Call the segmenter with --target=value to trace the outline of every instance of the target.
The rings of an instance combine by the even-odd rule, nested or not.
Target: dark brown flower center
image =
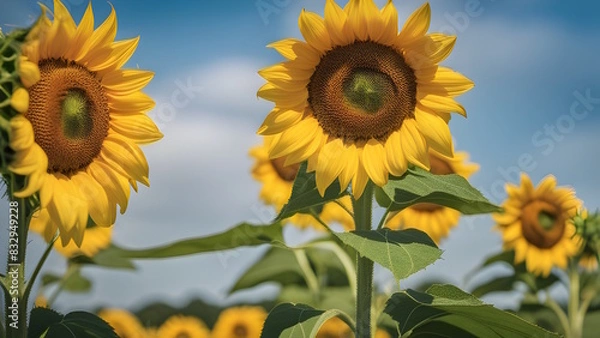
[[[233,333],[235,338],[247,338],[249,334],[248,330],[246,326],[242,324],[237,324],[233,329]]]
[[[192,336],[187,332],[180,332],[174,337],[177,338],[192,338]]]
[[[524,206],[522,211],[521,220],[522,233],[526,240],[539,248],[546,249],[551,248],[561,240],[565,231],[567,221],[562,215],[558,207],[545,201],[535,200]]]
[[[35,136],[35,140],[45,152],[48,158],[48,173],[58,172],[66,175],[70,175],[88,166],[100,152],[103,142],[107,135],[110,117],[107,99],[102,84],[93,73],[78,64],[61,59],[46,59],[39,62],[41,78],[36,84],[29,89],[30,98],[29,109],[26,116],[32,124]]]
[[[292,164],[284,167],[285,157],[279,157],[281,158],[272,159],[270,160],[272,165],[274,169],[282,180],[289,182],[293,182],[299,170],[300,164]]]
[[[455,172],[447,161],[434,155],[429,154],[430,166],[430,172],[436,175],[443,175],[452,174]],[[419,203],[412,206],[413,209],[424,212],[431,212],[436,211],[443,208],[441,206],[436,204],[430,203]]]
[[[414,118],[414,110],[416,102],[416,78],[413,71],[405,61],[404,57],[392,48],[373,42],[367,41],[334,48],[324,55],[311,78],[308,87],[309,103],[315,117],[325,132],[330,135],[351,142],[368,140],[374,138],[384,142],[390,134],[399,129],[406,118]]]

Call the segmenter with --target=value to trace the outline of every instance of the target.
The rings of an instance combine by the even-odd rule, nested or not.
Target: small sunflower
[[[430,147],[447,156],[452,156],[452,137],[447,123],[453,111],[466,116],[465,110],[454,98],[473,88],[473,82],[453,70],[437,65],[451,53],[456,37],[437,33],[426,34],[430,23],[430,7],[426,3],[409,17],[402,30],[398,33],[398,14],[391,0],[380,11],[372,0],[352,0],[342,9],[332,0],[327,0],[323,18],[314,13],[302,11],[299,18],[299,28],[306,42],[293,39],[286,39],[271,44],[287,61],[263,69],[258,73],[268,81],[259,91],[257,95],[276,104],[257,132],[262,135],[274,135],[274,141],[269,150],[270,158],[286,157],[288,165],[308,160],[309,171],[315,171],[318,190],[323,195],[327,187],[338,178],[343,190],[352,182],[352,190],[355,197],[360,197],[369,179],[379,186],[387,184],[389,174],[400,176],[407,170],[408,162],[429,170],[428,151]]]
[[[450,208],[428,203],[419,203],[403,210],[390,216],[387,222],[387,226],[392,229],[415,228],[425,232],[438,244],[444,238],[448,236],[450,230],[457,225],[461,214],[457,210]],[[456,152],[454,157],[445,156],[430,148],[429,153],[430,171],[435,175],[457,174],[465,178],[467,178],[479,169],[478,164],[467,163],[469,155],[465,152]]]
[[[36,307],[40,307],[47,308],[48,306],[48,302],[47,298],[43,295],[42,296],[41,294],[37,296],[34,302],[34,306]]]
[[[221,312],[212,330],[212,338],[259,338],[261,334],[262,328],[267,315],[263,307],[249,306],[237,307],[229,308]]]
[[[553,266],[565,269],[569,258],[580,252],[581,240],[576,234],[576,230],[572,220],[581,206],[581,201],[576,198],[573,190],[565,187],[556,187],[556,178],[550,175],[544,178],[536,189],[529,178],[524,172],[521,176],[521,185],[506,184],[508,198],[503,204],[504,213],[493,216],[498,228],[502,233],[505,250],[515,249],[515,263],[525,262],[527,270],[537,275],[548,276]]]
[[[98,313],[98,316],[108,323],[114,330],[117,335],[121,338],[145,338],[145,330],[138,319],[132,314],[127,311],[120,309],[105,309]]]
[[[382,329],[377,329],[376,333],[375,334],[374,338],[391,338],[391,335],[386,331]]]
[[[255,162],[252,169],[252,177],[263,184],[260,193],[260,198],[267,204],[274,206],[277,212],[281,210],[291,196],[294,180],[299,169],[299,164],[286,165],[286,158],[269,159],[268,152],[269,147],[272,141],[272,137],[264,137],[264,145],[256,146],[250,150],[250,155],[254,158]],[[334,202],[325,203],[319,216],[327,225],[336,222],[340,223],[346,230],[350,230],[354,228],[353,218],[349,213],[352,209],[352,204],[350,196],[345,196],[337,200],[342,206]],[[288,219],[289,222],[301,228],[310,227],[320,230],[324,230],[322,226],[312,215],[306,214],[296,214]]]
[[[92,222],[89,222],[85,230],[84,238],[80,246],[71,241],[64,247],[61,242],[57,241],[54,244],[54,248],[65,257],[70,258],[79,255],[84,255],[88,257],[92,257],[100,251],[110,245],[112,236],[112,227],[102,227],[98,226]],[[36,219],[30,223],[30,230],[38,233],[43,236],[46,241],[49,242],[55,237],[51,227],[44,227],[50,216],[47,211],[47,209],[41,209],[34,213],[32,220]]]
[[[349,326],[338,317],[334,317],[334,318],[327,320],[321,327],[317,334],[316,338],[349,338],[354,337],[353,333]]]
[[[156,336],[162,338],[210,338],[210,332],[204,323],[195,317],[177,315],[171,317],[164,322],[157,331]]]
[[[145,157],[138,145],[158,141],[162,136],[154,123],[145,113],[154,106],[154,101],[141,91],[152,79],[153,73],[141,70],[121,69],[136,49],[139,38],[114,42],[117,25],[114,7],[106,20],[94,31],[94,17],[90,2],[80,23],[76,25],[69,12],[60,1],[54,0],[54,20],[47,19],[45,6],[42,17],[35,26],[22,50],[21,67],[28,76],[23,82],[28,84],[29,105],[25,115],[33,127],[32,135],[47,159],[39,162],[39,169],[47,162],[39,192],[41,212],[31,222],[43,222],[40,227],[49,228],[44,232],[55,233],[58,228],[63,247],[72,239],[80,246],[89,220],[100,226],[111,226],[115,221],[117,203],[122,214],[126,210],[130,193],[130,184],[137,192],[137,182],[148,185],[149,168]],[[36,66],[39,71],[39,79],[35,82]]]

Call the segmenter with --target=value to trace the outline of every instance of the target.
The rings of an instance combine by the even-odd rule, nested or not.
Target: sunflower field
[[[291,0],[189,1],[3,0],[0,6],[0,163],[2,199],[0,236],[2,301],[0,338],[260,338],[597,337],[600,326],[600,219],[598,191],[600,68],[595,57],[600,34],[596,3],[472,0],[417,2],[402,0]]]

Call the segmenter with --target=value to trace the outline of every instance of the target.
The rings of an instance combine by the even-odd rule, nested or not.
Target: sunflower
[[[354,336],[350,327],[339,318],[335,316],[334,318],[327,320],[321,327],[317,334],[316,338],[349,338]]]
[[[262,328],[267,315],[263,307],[249,306],[237,307],[229,308],[221,312],[213,328],[212,333],[212,338],[259,338],[261,334]]]
[[[138,145],[158,141],[162,136],[154,123],[145,113],[154,106],[154,101],[140,90],[152,79],[153,73],[147,71],[121,69],[136,49],[139,38],[114,42],[117,25],[114,7],[106,20],[94,31],[94,17],[90,2],[79,25],[75,23],[69,12],[60,1],[54,0],[54,21],[47,18],[46,9],[31,33],[34,37],[22,48],[22,68],[34,73],[32,63],[39,69],[39,81],[30,77],[28,90],[29,102],[25,116],[33,127],[32,135],[46,157],[47,166],[39,192],[41,209],[31,223],[40,222],[39,228],[49,228],[43,232],[55,233],[58,228],[62,244],[66,246],[71,239],[80,247],[89,220],[99,226],[111,226],[115,221],[117,203],[122,214],[126,210],[130,193],[130,184],[137,192],[137,181],[148,186],[149,167],[145,157]]]
[[[369,179],[379,186],[387,184],[389,174],[400,176],[406,171],[409,162],[426,169],[430,167],[428,153],[430,147],[447,156],[452,156],[452,139],[447,123],[453,111],[466,116],[465,109],[453,98],[473,88],[473,83],[462,75],[438,64],[450,54],[455,42],[455,37],[437,33],[426,34],[430,21],[430,8],[427,3],[413,13],[398,34],[398,14],[391,0],[380,11],[372,0],[352,0],[342,9],[332,0],[327,0],[323,18],[314,13],[302,11],[299,18],[299,28],[306,42],[293,39],[285,39],[269,45],[288,60],[258,71],[268,82],[258,90],[258,96],[273,102],[275,106],[258,130],[260,135],[274,135],[274,141],[269,150],[270,158],[286,157],[288,165],[308,160],[309,171],[315,171],[318,190],[323,195],[327,187],[337,178],[344,190],[352,180],[352,190],[355,197],[360,197]]]
[[[386,331],[382,329],[377,329],[376,333],[375,334],[374,338],[391,338],[391,335]]]
[[[566,268],[568,260],[579,252],[581,244],[581,239],[576,233],[572,220],[581,206],[581,201],[576,198],[573,190],[563,187],[556,187],[556,178],[550,175],[544,178],[536,189],[527,174],[521,173],[521,187],[508,183],[506,187],[508,198],[503,204],[504,213],[493,216],[498,228],[502,233],[505,250],[515,249],[515,263],[525,262],[527,270],[537,275],[548,276],[553,266],[561,268]]]
[[[98,226],[92,222],[89,222],[85,230],[84,238],[80,246],[78,246],[73,242],[69,242],[65,247],[58,241],[54,243],[54,247],[59,253],[68,258],[74,257],[78,255],[84,255],[88,257],[92,257],[100,251],[110,245],[112,236],[112,227],[102,227]],[[46,241],[49,242],[53,239],[54,235],[51,227],[45,227],[43,226],[47,221],[50,216],[45,208],[35,213],[35,218],[43,218],[31,223],[30,230],[38,233],[43,236]]]
[[[118,337],[123,338],[145,338],[145,330],[137,318],[132,314],[127,311],[120,309],[105,309],[98,313],[98,316],[108,323],[114,330]]]
[[[48,301],[46,297],[43,295],[41,294],[37,296],[34,302],[34,306],[36,307],[40,307],[47,308],[48,306]]]
[[[176,315],[177,316],[172,316],[163,323],[158,330],[156,336],[162,338],[210,338],[210,332],[204,323],[195,317]]]
[[[456,226],[460,217],[460,212],[454,209],[433,204],[427,203],[419,203],[392,215],[391,213],[386,225],[392,229],[415,228],[425,232],[437,243],[442,239],[448,236],[450,229]],[[465,178],[467,178],[479,169],[479,165],[467,162],[469,155],[465,152],[456,152],[453,157],[445,156],[430,148],[429,153],[430,171],[435,175],[457,174]]]
[[[254,158],[255,162],[252,169],[252,177],[263,184],[260,193],[260,198],[267,204],[274,206],[277,212],[281,210],[291,196],[294,180],[299,169],[299,164],[285,165],[285,158],[281,158],[269,159],[268,153],[268,149],[272,141],[272,137],[265,137],[263,145],[257,146],[250,150],[250,155]],[[329,202],[324,205],[319,215],[320,219],[327,224],[337,222],[341,224],[346,230],[350,230],[354,228],[353,218],[348,211],[352,210],[352,204],[350,196],[344,196],[336,202]],[[289,222],[296,225],[301,228],[309,227],[313,227],[319,230],[324,230],[323,227],[312,215],[299,213],[289,218]]]

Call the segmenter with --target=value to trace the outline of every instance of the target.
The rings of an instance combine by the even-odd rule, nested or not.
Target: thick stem
[[[571,332],[570,338],[582,338],[582,321],[579,320],[580,294],[580,277],[575,263],[571,262],[571,263],[568,269],[569,279],[569,290],[568,313]]]
[[[371,301],[373,290],[373,262],[367,258],[361,257],[357,252],[357,274],[356,331],[356,338],[371,338]],[[373,187],[369,181],[362,195],[358,200],[354,201],[354,217],[356,230],[371,230],[372,214],[372,205]]]

